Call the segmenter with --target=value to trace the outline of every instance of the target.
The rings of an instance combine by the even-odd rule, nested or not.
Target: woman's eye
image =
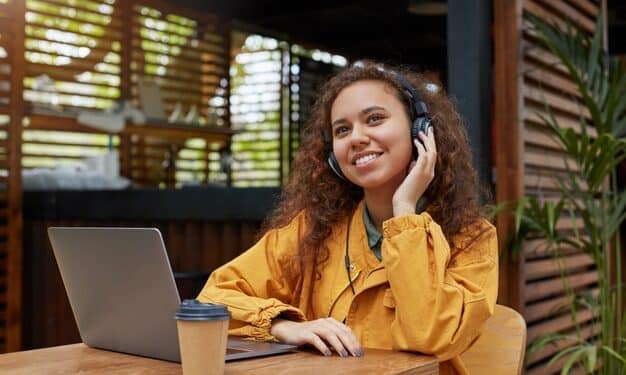
[[[368,120],[368,123],[377,123],[381,121],[386,117],[382,116],[384,115],[374,114],[370,116],[369,116],[367,120]]]
[[[335,128],[334,134],[336,135],[340,135],[348,131],[350,129],[346,126],[339,126]]]

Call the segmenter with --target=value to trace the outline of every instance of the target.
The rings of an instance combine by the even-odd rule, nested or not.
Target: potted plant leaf
[[[617,170],[626,157],[626,73],[624,64],[609,56],[602,46],[603,26],[601,16],[596,23],[595,33],[591,35],[569,23],[565,27],[547,22],[531,14],[526,14],[525,23],[533,37],[556,57],[559,65],[563,66],[579,93],[580,116],[576,130],[559,123],[547,103],[544,112],[536,114],[563,151],[565,170],[556,177],[559,193],[558,199],[542,199],[541,194],[530,195],[516,202],[514,213],[516,228],[513,247],[518,252],[524,241],[533,240],[547,250],[559,266],[569,302],[562,308],[570,314],[575,327],[573,332],[544,334],[529,344],[528,353],[540,350],[549,345],[559,345],[560,349],[551,357],[548,367],[558,361],[562,364],[561,374],[566,374],[575,369],[588,374],[626,374],[626,312],[624,308],[624,280],[620,229],[625,220],[626,192],[618,185]],[[564,253],[566,249],[575,249],[589,255],[594,262],[598,283],[597,293],[579,292],[569,285]],[[600,328],[596,335],[586,339],[576,318],[581,309],[590,309],[594,324]],[[572,228],[560,229],[556,222],[566,217],[576,223]]]

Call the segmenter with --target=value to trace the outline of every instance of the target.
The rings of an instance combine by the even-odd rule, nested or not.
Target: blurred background
[[[529,13],[557,22],[570,22],[593,34],[598,16],[604,20],[604,46],[612,56],[626,57],[626,7],[623,1],[577,0],[471,0],[339,1],[289,2],[234,0],[0,0],[0,307],[0,351],[13,351],[80,341],[47,238],[46,228],[53,225],[114,226],[154,226],[162,230],[182,297],[194,297],[210,272],[251,245],[262,222],[289,176],[292,161],[298,149],[301,130],[323,81],[360,58],[411,67],[423,73],[436,88],[452,95],[466,122],[479,175],[500,203],[540,190],[548,195],[553,188],[546,177],[562,169],[559,150],[544,139],[545,131],[537,128],[530,111],[541,110],[545,99],[564,121],[577,119],[579,114],[565,74],[523,28],[522,14]],[[565,293],[562,286],[553,286],[560,272],[546,254],[518,258],[504,263],[500,302],[523,312],[529,324],[529,336],[548,330],[568,330],[573,326],[547,307]],[[580,257],[570,264],[581,288],[594,289],[593,263]],[[532,358],[528,368],[538,373],[551,354],[547,351]],[[511,223],[498,222],[501,234]]]

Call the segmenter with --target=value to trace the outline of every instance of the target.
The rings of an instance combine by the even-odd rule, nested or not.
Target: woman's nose
[[[354,144],[361,144],[369,142],[369,137],[367,133],[367,129],[364,126],[356,125],[353,128],[351,135],[351,142]]]

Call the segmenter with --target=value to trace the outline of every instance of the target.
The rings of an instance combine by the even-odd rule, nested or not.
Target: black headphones
[[[389,72],[393,77],[402,87],[408,97],[410,103],[411,105],[413,122],[411,128],[411,139],[418,139],[418,135],[420,131],[426,134],[428,129],[433,126],[431,117],[428,111],[426,104],[422,101],[418,92],[408,80],[401,75],[395,72]],[[327,161],[332,171],[339,177],[344,180],[347,180],[341,169],[332,149],[332,137],[328,132],[324,132],[324,138],[329,148],[329,152]],[[413,157],[417,159],[417,151],[413,145],[414,154]]]

